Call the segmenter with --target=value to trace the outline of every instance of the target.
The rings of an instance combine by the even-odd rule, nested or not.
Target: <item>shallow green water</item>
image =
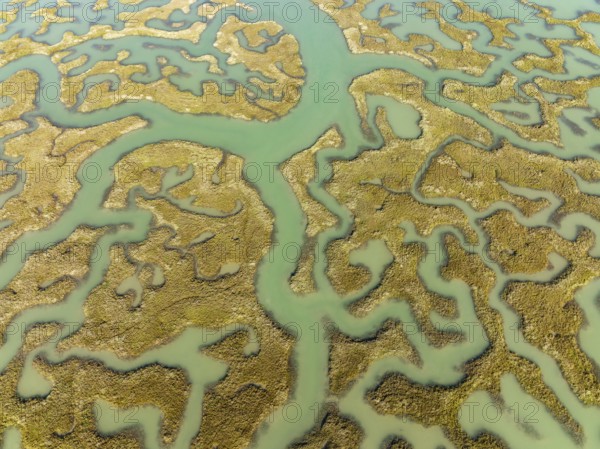
[[[425,82],[427,99],[473,119],[491,131],[496,141],[505,139],[534,153],[549,153],[558,158],[597,157],[598,130],[585,120],[599,111],[571,107],[563,115],[585,129],[582,136],[565,124],[561,128],[562,149],[546,142],[528,141],[467,104],[452,102],[438,94],[444,79],[491,85],[503,71],[511,71],[523,85],[541,74],[539,68],[528,73],[517,70],[511,63],[526,53],[549,54],[540,37],[573,38],[573,29],[559,25],[549,27],[542,21],[512,26],[514,49],[489,47],[490,32],[483,23],[456,23],[457,27],[478,31],[472,47],[497,57],[482,77],[467,75],[463,71],[431,68],[407,56],[350,53],[340,27],[327,20],[314,21],[313,5],[300,1],[301,18],[296,22],[285,19],[280,8],[273,8],[274,17],[267,17],[268,2],[257,1],[264,19],[273,19],[297,39],[307,75],[300,102],[285,117],[269,123],[229,119],[215,115],[178,114],[160,104],[144,100],[85,114],[41,98],[37,109],[26,118],[47,117],[56,125],[67,128],[84,128],[136,114],[151,123],[149,127],[126,134],[88,157],[103,173],[96,183],[88,183],[78,174],[82,186],[66,212],[50,228],[22,235],[17,243],[46,245],[66,239],[78,226],[128,225],[100,239],[101,257],[91,263],[88,276],[61,303],[30,309],[13,318],[13,325],[29,328],[37,323],[84,322],[83,304],[91,291],[100,284],[110,261],[110,248],[117,243],[135,243],[147,238],[151,216],[140,209],[117,211],[102,208],[105,192],[115,180],[111,169],[122,157],[151,142],[185,140],[221,149],[244,158],[246,164],[280,164],[311,145],[335,124],[344,138],[343,150],[322,150],[320,160],[353,158],[365,149],[379,148],[384,142],[374,123],[377,107],[386,109],[393,132],[403,139],[418,139],[420,114],[411,107],[382,96],[368,97],[370,135],[363,133],[360,116],[348,88],[354,78],[380,68],[404,70]],[[324,248],[334,240],[345,236],[351,228],[351,218],[322,187],[325,175],[313,186],[314,196],[339,217],[339,226],[318,235],[320,256],[314,270],[316,293],[303,297],[293,292],[288,282],[298,265],[278,250],[260,263],[255,284],[259,303],[277,324],[296,323],[298,332],[293,355],[296,376],[289,400],[304,411],[330,400],[328,386],[329,341],[299,337],[310,334],[312,325],[329,320],[343,333],[357,340],[370,339],[387,320],[409,324],[417,322],[409,305],[401,300],[383,304],[361,319],[349,313],[348,306],[379,284],[393,257],[383,241],[375,239],[351,255],[350,263],[368,268],[372,276],[364,291],[344,298],[335,292],[327,276]],[[390,436],[400,436],[417,448],[455,447],[440,428],[377,413],[365,402],[365,393],[378,384],[386,373],[396,372],[421,385],[454,386],[464,378],[463,364],[485,352],[489,343],[484,333],[475,333],[473,338],[435,348],[419,329],[407,336],[422,358],[420,366],[394,356],[377,361],[342,397],[334,398],[342,413],[355,419],[365,433],[362,449],[377,449]],[[32,365],[37,356],[56,364],[73,357],[96,361],[119,373],[155,363],[184,370],[193,388],[177,438],[169,447],[185,449],[202,429],[202,403],[205,390],[226,376],[227,367],[198,351],[217,342],[204,340],[202,329],[190,328],[171,343],[147,352],[134,360],[124,360],[111,353],[93,352],[84,348],[60,352],[53,341],[27,354],[17,391],[23,399],[49,395],[53,386]],[[128,62],[143,64],[149,69],[138,81],[151,82],[161,77],[155,58],[162,55],[191,75],[172,78],[178,88],[200,94],[198,80],[221,80],[202,66],[180,57],[179,48],[195,56],[212,54],[225,66],[225,58],[212,44],[221,23],[215,19],[195,44],[183,40],[175,45],[158,38],[124,37],[116,40],[97,38],[80,45],[72,56],[87,55],[88,61],[76,71],[83,72],[104,58],[111,61],[123,49],[131,51]],[[600,447],[600,409],[581,404],[561,374],[554,360],[522,338],[510,338],[521,319],[500,297],[506,283],[518,280],[550,281],[566,267],[563,258],[554,253],[551,268],[536,275],[506,275],[494,261],[486,262],[498,278],[489,304],[502,315],[509,350],[538,364],[547,383],[587,435],[581,447]],[[491,424],[478,414],[467,420],[468,410],[460,416],[464,430],[474,437],[484,430],[498,435],[511,447],[567,448],[579,446],[533,396],[526,399],[539,408],[538,421],[532,426],[540,439],[500,421]],[[274,178],[264,176],[253,183],[274,218],[274,246],[305,243],[305,213],[287,181],[277,169]],[[446,280],[439,272],[445,261],[424,257],[417,273],[429,290],[457,303],[456,323],[479,323],[469,286],[459,280]],[[546,198],[552,206],[528,218],[514,210],[517,221],[530,227],[549,226],[566,239],[574,239],[580,226],[599,232],[599,222],[585,215],[571,215],[557,224],[549,220],[557,201],[551,194],[506,186],[520,196]],[[314,427],[313,414],[305,413],[294,423],[277,413],[273,422],[265,422],[251,447],[267,449],[286,448]],[[600,75],[600,58],[582,49],[571,48],[565,54],[567,72],[562,74],[542,73],[548,79],[559,80]],[[401,40],[413,32],[428,35],[450,50],[462,45],[442,32],[436,21],[400,21],[396,16],[383,20]],[[35,70],[44,84],[60,82],[61,75],[49,57],[34,54],[0,67],[0,80],[26,69]],[[583,350],[596,361],[595,336],[600,317],[594,300],[597,284],[589,284],[577,297],[589,322],[580,335]],[[0,40],[19,33],[32,39],[54,43],[68,30],[84,35],[90,24],[55,24],[42,36],[32,34],[38,25],[26,22],[10,25]],[[494,211],[477,212],[462,200],[424,198],[416,180],[410,193],[424,204],[455,205],[469,218],[483,248],[490,242],[478,221]],[[160,411],[148,404],[137,416],[146,448],[160,448]],[[429,236],[420,236],[410,222],[403,222],[407,242],[420,242],[432,251],[443,246],[444,235],[455,234],[467,250],[463,235],[451,227],[437,229]],[[600,9],[596,1],[581,2],[536,2],[556,8],[556,17],[572,18],[579,10]],[[516,123],[531,124],[540,119],[535,102],[497,105],[497,110],[526,113]],[[18,335],[6,335],[0,351],[0,368],[5,369],[20,351],[22,342]],[[107,420],[109,404],[98,400],[98,431],[107,435],[123,431],[128,425]],[[8,255],[0,268],[0,285],[3,289],[24,265],[19,255]],[[338,85],[337,102],[316,102],[308,87],[333,81]],[[524,393],[515,378],[508,375],[502,379],[502,395],[506,403],[522,401]],[[239,64],[227,69],[227,78],[247,82],[247,71]],[[5,431],[4,448],[21,447],[17,430]],[[382,1],[374,1],[364,13],[365,18],[375,18]],[[479,403],[492,403],[490,394],[481,390],[470,399]],[[133,288],[141,296],[135,277],[123,282],[123,292]],[[581,181],[579,188],[597,196],[598,186]],[[589,107],[598,107],[597,90],[589,93]],[[163,1],[145,1],[140,7],[159,6]],[[211,216],[221,216],[219,211],[206,209],[199,212]],[[226,265],[223,274],[236,272],[239,267]],[[111,44],[107,52],[98,51],[94,46]],[[446,318],[432,315],[432,321],[443,324]],[[513,205],[498,203],[491,207],[511,209]]]

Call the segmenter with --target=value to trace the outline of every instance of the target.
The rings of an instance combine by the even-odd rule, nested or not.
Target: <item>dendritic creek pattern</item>
[[[600,6],[598,0],[399,1],[299,0],[238,2],[227,0],[0,0],[0,331],[0,434],[3,448],[298,449],[600,448]]]

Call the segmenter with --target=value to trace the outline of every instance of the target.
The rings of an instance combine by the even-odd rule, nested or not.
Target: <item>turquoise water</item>
[[[33,307],[14,317],[12,324],[27,329],[39,323],[83,323],[85,298],[100,284],[110,263],[110,248],[116,244],[141,242],[148,236],[151,214],[133,206],[128,210],[106,210],[103,206],[105,192],[116,181],[112,167],[125,156],[146,145],[159,141],[183,140],[218,148],[243,158],[246,164],[281,164],[308,147],[334,125],[345,139],[343,149],[325,149],[318,154],[319,167],[326,167],[329,160],[350,160],[366,149],[377,149],[384,143],[375,123],[376,108],[385,108],[393,132],[402,139],[419,139],[421,116],[415,109],[380,95],[368,98],[368,133],[364,132],[349,84],[357,77],[383,67],[404,71],[424,81],[426,98],[434,104],[452,109],[491,130],[496,143],[504,139],[533,153],[550,154],[559,159],[596,158],[600,132],[585,120],[598,114],[598,91],[590,91],[588,108],[566,108],[564,117],[585,127],[583,136],[568,126],[560,127],[564,149],[547,142],[529,141],[465,103],[451,101],[439,94],[442,81],[449,79],[491,86],[504,71],[515,75],[521,86],[541,75],[553,81],[600,75],[600,57],[578,47],[564,52],[566,73],[556,74],[540,71],[521,72],[512,63],[527,53],[550,56],[540,37],[575,38],[574,30],[564,25],[547,26],[542,20],[511,26],[513,48],[490,47],[491,33],[484,23],[457,22],[456,27],[477,31],[472,48],[496,57],[482,76],[469,75],[460,70],[436,69],[410,57],[387,54],[352,54],[339,26],[330,20],[314,20],[314,6],[308,2],[297,3],[301,16],[293,22],[278,7],[270,8],[267,1],[257,1],[257,20],[273,19],[298,41],[306,78],[299,103],[285,116],[269,123],[231,119],[216,115],[182,114],[149,100],[119,105],[85,114],[41,97],[36,110],[23,116],[33,125],[35,117],[46,117],[62,128],[85,128],[135,115],[151,125],[124,135],[92,154],[86,162],[100,166],[102,176],[94,183],[86,182],[83,172],[76,175],[82,186],[64,214],[47,229],[24,233],[16,243],[31,247],[35,241],[42,247],[66,239],[78,227],[118,226],[118,230],[99,239],[102,256],[90,263],[90,271],[81,284],[56,305]],[[358,340],[370,339],[385,322],[414,323],[416,319],[407,301],[388,301],[360,319],[349,312],[348,307],[378,285],[394,258],[382,240],[373,240],[352,255],[351,263],[367,267],[372,276],[364,291],[345,297],[337,293],[329,280],[324,249],[335,240],[349,235],[353,219],[323,187],[329,176],[321,174],[310,188],[313,196],[338,217],[339,225],[318,235],[320,256],[313,272],[317,291],[305,297],[292,291],[289,281],[298,264],[277,250],[261,261],[255,282],[258,302],[276,324],[297,323],[294,353],[295,378],[289,401],[304,410],[333,399],[343,414],[356,420],[364,432],[363,449],[379,448],[388,437],[400,436],[417,448],[454,447],[441,428],[375,412],[363,398],[388,373],[400,373],[416,384],[451,387],[464,379],[463,364],[483,354],[490,344],[484,334],[439,348],[432,345],[420,330],[407,336],[421,358],[419,366],[396,356],[379,360],[341,397],[331,398],[328,388],[329,341],[298,337],[310,334],[313,324],[329,321],[341,332]],[[228,366],[198,352],[218,341],[207,341],[201,328],[189,328],[169,344],[127,361],[112,354],[79,348],[61,352],[53,341],[27,353],[17,391],[23,399],[48,396],[54,385],[35,370],[33,362],[38,356],[56,365],[70,358],[93,360],[119,373],[154,363],[183,370],[192,386],[187,408],[172,449],[187,449],[202,427],[202,403],[205,390],[225,377]],[[223,77],[210,72],[207,65],[180,57],[183,49],[193,56],[212,55],[227,71],[226,78],[245,84],[251,76],[242,65],[227,66],[227,58],[212,45],[222,23],[213,19],[196,43],[134,36],[92,39],[76,47],[69,59],[84,55],[89,59],[71,74],[83,73],[101,60],[114,60],[121,50],[131,51],[126,63],[145,65],[148,72],[134,76],[134,81],[151,82],[162,77],[155,58],[163,56],[190,76],[174,75],[170,81],[180,89],[201,95],[200,81],[222,81]],[[582,404],[565,381],[554,359],[521,338],[511,338],[521,319],[500,297],[508,282],[531,280],[547,283],[566,269],[566,262],[559,254],[550,254],[551,269],[532,275],[506,275],[494,261],[485,262],[498,277],[488,303],[502,315],[508,349],[540,366],[546,383],[582,428],[585,438],[581,447],[600,448],[600,408]],[[460,199],[429,199],[417,189],[421,179],[415,179],[410,193],[423,204],[456,206],[467,216],[483,248],[490,242],[479,221],[501,208],[513,212],[518,222],[527,226],[549,226],[566,239],[574,240],[580,228],[588,228],[599,238],[600,224],[590,216],[573,214],[556,223],[549,219],[560,203],[550,193],[505,186],[523,197],[546,198],[551,206],[528,218],[511,204],[499,202],[481,213]],[[274,217],[273,245],[305,244],[306,217],[287,180],[277,168],[273,178],[264,176],[252,182]],[[526,399],[540,408],[539,422],[534,425],[538,439],[501,421],[491,424],[480,417],[471,421],[463,411],[460,424],[473,437],[486,430],[500,436],[510,447],[569,448],[580,447],[534,396]],[[440,271],[445,261],[424,258],[417,272],[429,290],[457,303],[457,323],[479,323],[469,286],[462,281],[442,278]],[[263,423],[251,447],[258,449],[286,448],[314,427],[313,414],[306,413],[292,423],[277,412],[273,421]],[[66,31],[83,36],[92,25],[83,21],[51,25],[47,34],[35,35],[38,24],[25,19],[9,25],[0,39],[4,41],[17,34],[51,44],[59,42]],[[403,41],[412,33],[426,34],[448,49],[460,49],[462,44],[444,34],[436,21],[402,20],[402,14],[381,20]],[[0,66],[1,81],[24,69],[36,71],[42,84],[60,83],[61,75],[49,56],[34,54]],[[583,288],[577,296],[589,324],[580,331],[581,347],[596,362],[594,340],[600,317],[594,300],[598,282]],[[430,236],[419,236],[413,224],[398,218],[406,232],[405,243],[420,242],[431,250],[442,246],[445,235],[456,235],[465,250],[470,248],[459,231],[449,226],[436,229]],[[160,411],[149,404],[137,414],[145,448],[165,448],[160,439]],[[596,1],[580,2],[536,2],[555,9],[556,17],[571,19],[584,10],[600,10]],[[541,119],[535,102],[495,105],[496,110],[522,112],[513,119],[520,124],[533,124]],[[25,264],[20,255],[8,255],[1,261],[0,288],[5,288]],[[6,335],[0,351],[0,369],[6,369],[22,348],[20,335]],[[525,393],[514,377],[508,375],[502,379],[502,395],[506,403],[523,400]],[[337,88],[336,102],[315,102],[310,86],[335,81]],[[107,413],[98,413],[98,431],[105,436],[121,432],[129,425],[110,421]],[[12,428],[5,432],[4,448],[21,447],[19,432]],[[374,20],[383,1],[373,1],[362,14]],[[580,190],[599,195],[598,185],[580,180]],[[481,390],[470,399],[482,403],[492,402],[490,394]],[[123,283],[122,291],[133,289],[141,300],[135,277]],[[139,9],[166,4],[167,0],[141,1]],[[201,20],[183,12],[173,22]],[[218,217],[225,213],[205,208],[197,213]],[[237,272],[237,266],[225,266],[222,274]],[[105,21],[119,31],[119,25],[106,16]],[[115,79],[112,74],[88,82]],[[600,255],[600,240],[596,240],[595,256]],[[99,411],[111,405],[98,400]],[[442,316],[431,316],[432,321],[444,323]],[[504,14],[513,2],[504,1]],[[432,148],[430,162],[439,150]],[[75,7],[75,17],[84,13]],[[591,33],[598,25],[588,24]]]

